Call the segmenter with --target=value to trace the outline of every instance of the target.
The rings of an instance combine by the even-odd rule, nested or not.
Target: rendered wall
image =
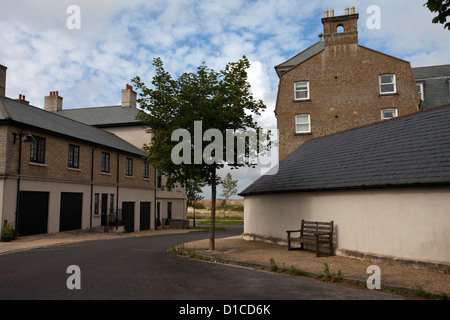
[[[354,251],[366,254],[439,263],[450,263],[450,188],[440,187],[436,188],[383,189],[354,191],[312,192],[272,195],[250,196],[245,197],[244,233],[247,234],[286,240],[286,230],[299,229],[301,219],[321,221],[335,221],[335,242],[336,254],[343,254]]]

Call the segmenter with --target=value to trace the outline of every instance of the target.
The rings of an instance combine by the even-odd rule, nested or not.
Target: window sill
[[[143,178],[142,180],[146,181],[150,181],[150,179],[148,178]]]
[[[132,176],[126,175],[125,177],[127,178],[134,179],[134,176]]]
[[[42,167],[47,167],[47,164],[43,163],[29,162],[29,165],[37,166]]]
[[[111,173],[109,172],[102,172],[99,174],[104,175],[111,176]]]
[[[81,172],[81,170],[82,169],[78,168],[67,167],[67,171],[68,170],[74,171]]]
[[[397,96],[400,94],[397,92],[393,92],[395,93],[381,93],[380,92],[379,97],[386,96]]]
[[[303,133],[296,133],[293,135],[298,136],[303,136],[312,135],[312,132],[306,133],[307,132]]]
[[[293,99],[295,100],[292,102],[296,103],[309,102],[311,102],[311,99],[307,99],[297,100]]]

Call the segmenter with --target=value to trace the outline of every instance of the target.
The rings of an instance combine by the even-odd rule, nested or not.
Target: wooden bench
[[[333,255],[333,230],[334,222],[324,222],[308,221],[302,220],[301,225],[301,229],[297,230],[287,230],[288,250],[294,250],[291,245],[292,242],[300,242],[301,245],[299,249],[302,250],[304,249],[304,244],[315,244],[316,256],[319,257],[319,246],[328,246],[330,251],[330,255]],[[293,237],[292,234],[294,233],[298,233],[301,235],[298,237]]]

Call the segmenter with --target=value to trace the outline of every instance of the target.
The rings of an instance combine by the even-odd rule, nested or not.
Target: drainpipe
[[[118,152],[117,155],[117,175],[116,182],[117,180],[116,192],[117,196],[116,194],[116,218],[118,218],[119,210],[119,182],[120,184],[119,175],[119,166],[120,156],[120,152]],[[121,216],[120,219],[121,220],[123,221],[123,216]]]
[[[96,146],[92,149],[91,162],[91,190],[90,209],[90,229],[92,229],[92,225],[93,207],[93,198],[94,194],[93,194],[94,176],[94,153],[97,148],[97,145],[94,145]]]
[[[18,164],[18,168],[17,172],[18,176],[17,187],[16,200],[15,221],[15,231],[18,232],[18,219],[19,215],[20,197],[20,192],[21,172],[21,166],[22,146],[22,139],[24,128],[22,128],[22,129],[19,135],[18,134],[19,140],[19,149]]]

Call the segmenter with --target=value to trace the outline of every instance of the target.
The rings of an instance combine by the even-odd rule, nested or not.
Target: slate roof
[[[140,156],[147,156],[144,152],[126,141],[111,133],[82,123],[65,117],[53,112],[49,112],[42,109],[7,98],[0,98],[0,121],[6,121],[18,123],[68,137],[74,139],[125,152]]]
[[[319,41],[313,45],[298,54],[285,62],[278,65],[275,68],[279,76],[280,76],[280,72],[286,71],[302,63],[312,57],[321,52],[325,49],[325,42],[323,41]]]
[[[450,185],[450,105],[448,105],[354,129],[309,141],[303,144],[280,163],[278,173],[274,175],[265,175],[241,192],[240,196],[309,191],[357,189],[402,186],[437,185]]]
[[[450,103],[450,65],[441,65],[437,66],[423,67],[415,68],[411,68],[416,82],[422,82],[424,85],[424,100],[421,105],[421,109],[424,109]]]
[[[139,112],[139,110],[130,107],[114,106],[107,107],[97,107],[91,108],[69,109],[58,111],[57,114],[89,125],[100,127],[117,126],[136,125],[140,124],[136,117]]]

